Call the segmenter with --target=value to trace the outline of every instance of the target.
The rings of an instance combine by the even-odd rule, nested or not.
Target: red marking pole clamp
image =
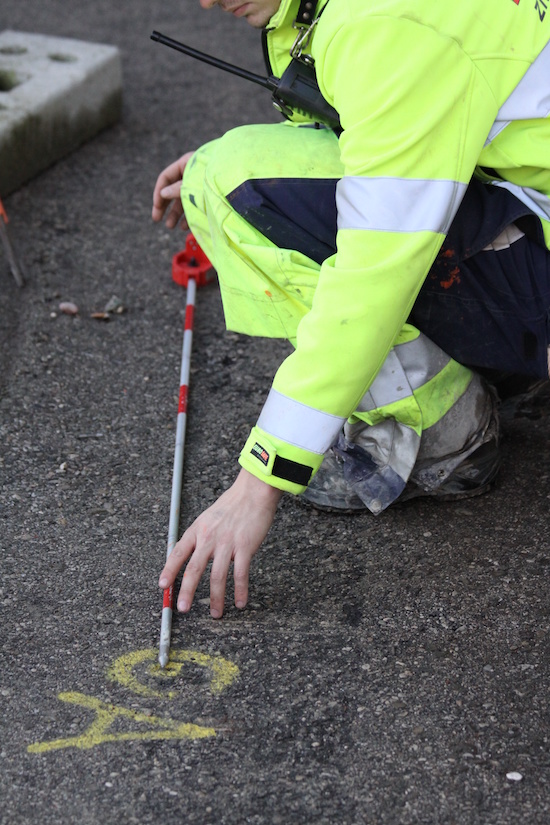
[[[190,277],[194,279],[198,287],[205,285],[215,279],[215,272],[209,260],[198,244],[193,235],[187,235],[185,249],[174,255],[172,261],[172,272],[173,280],[178,284],[187,288]]]
[[[170,512],[166,558],[168,559],[178,539],[183,470],[184,447],[187,418],[187,408],[196,288],[206,284],[214,279],[215,273],[210,262],[191,234],[188,234],[185,249],[173,257],[172,274],[175,282],[187,288],[178,408]],[[166,667],[169,657],[172,617],[174,602],[174,588],[172,586],[164,590],[159,651],[159,663],[162,668]]]

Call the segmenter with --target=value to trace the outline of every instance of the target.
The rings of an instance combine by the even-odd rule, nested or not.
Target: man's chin
[[[257,13],[252,13],[249,15],[243,15],[244,18],[249,25],[255,28],[261,29],[266,27],[269,21],[270,17],[265,18],[265,15],[260,15]]]

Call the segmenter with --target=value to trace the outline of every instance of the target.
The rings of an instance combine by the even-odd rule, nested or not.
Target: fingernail
[[[210,612],[211,612],[212,619],[213,618],[220,618],[221,616],[221,611],[217,610],[219,609],[212,608]]]
[[[159,581],[159,587],[163,589],[166,589],[169,585],[169,583],[167,579],[165,578],[161,578]]]
[[[246,602],[244,601],[236,601],[236,605],[237,609],[242,609],[246,606]]]
[[[188,602],[184,600],[180,600],[178,603],[178,610],[181,612],[186,612],[189,610],[189,606]]]
[[[168,198],[170,195],[168,188],[164,187],[160,192],[161,196],[164,198]]]

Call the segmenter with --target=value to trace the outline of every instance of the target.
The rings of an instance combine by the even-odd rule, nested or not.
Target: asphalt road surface
[[[2,0],[0,27],[117,45],[123,57],[124,107],[121,121],[5,199],[13,241],[30,275],[26,288],[18,289],[0,253],[0,416],[1,668],[0,821],[6,825],[70,823],[101,825],[126,823],[414,825],[542,825],[550,821],[548,605],[549,417],[511,419],[505,426],[502,469],[496,488],[485,497],[456,503],[409,502],[378,517],[319,514],[288,496],[253,566],[249,607],[237,612],[229,600],[223,620],[209,618],[207,578],[189,615],[174,617],[172,663],[164,675],[156,665],[162,598],[156,585],[166,548],[185,294],[171,279],[171,260],[185,237],[150,222],[151,191],[158,172],[182,153],[239,124],[277,119],[266,91],[151,42],[153,28],[261,73],[259,34],[216,10],[205,12],[195,2]],[[268,391],[273,373],[287,351],[285,343],[253,340],[225,331],[218,289],[211,284],[197,295],[181,528],[233,481],[238,453]],[[93,319],[115,296],[124,310],[105,321]],[[80,311],[74,318],[58,311],[60,301],[75,301]]]

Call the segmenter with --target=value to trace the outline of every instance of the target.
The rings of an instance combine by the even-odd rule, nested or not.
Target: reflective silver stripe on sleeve
[[[411,396],[413,392],[423,386],[443,370],[451,360],[449,356],[422,333],[417,338],[405,343],[397,345],[391,350],[371,386],[358,405],[358,411],[368,412]]]
[[[404,399],[412,395],[412,390],[406,374],[394,349],[392,348],[370,387],[361,400],[357,408],[358,411],[370,411]]]
[[[404,370],[412,390],[416,390],[427,383],[443,370],[451,362],[451,357],[421,332],[417,338],[395,346],[395,351]]]
[[[544,220],[550,220],[550,199],[544,194],[538,191],[528,187],[521,187],[506,181],[492,181],[490,185],[498,186],[509,191],[520,201],[525,204],[540,218]]]
[[[425,384],[441,371],[451,361],[450,357],[420,332],[417,338],[392,348],[370,387],[357,406],[358,412],[368,412],[411,397],[414,391]],[[258,426],[269,434],[303,449],[320,454],[324,453],[333,443],[346,419],[325,413],[293,400],[271,389],[258,421]]]
[[[329,448],[336,438],[343,424],[346,419],[323,412],[303,404],[283,395],[275,390],[271,389],[256,425],[269,434],[288,443],[313,453],[322,454]]]
[[[346,176],[337,183],[336,200],[338,212],[338,228],[395,232],[413,232],[428,231],[446,234],[467,188],[466,184],[448,180],[404,179],[403,178]]]
[[[546,118],[550,112],[550,84],[548,80],[550,76],[550,43],[548,43],[529,68],[521,80],[501,107],[485,144],[487,146],[511,121]]]

